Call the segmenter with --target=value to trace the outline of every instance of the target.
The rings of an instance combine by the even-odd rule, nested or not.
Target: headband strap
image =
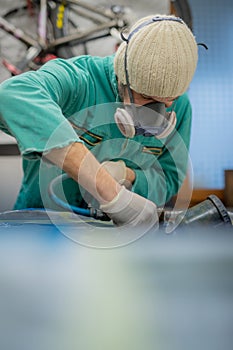
[[[174,21],[178,22],[182,24],[184,23],[182,19],[178,17],[165,17],[155,16],[149,20],[142,23],[137,27],[129,34],[128,38],[126,38],[121,32],[121,38],[128,43],[129,41],[135,33],[136,33],[141,29],[146,26],[151,24],[155,22],[164,21]]]

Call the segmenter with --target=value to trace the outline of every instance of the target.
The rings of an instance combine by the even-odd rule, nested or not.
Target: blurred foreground
[[[45,224],[5,224],[0,228],[0,349],[9,350],[45,350],[49,349],[64,350],[78,349],[125,350],[195,350],[204,350],[231,349],[233,341],[233,281],[232,277],[233,261],[233,230],[222,229],[216,230],[199,227],[191,229],[183,228],[169,235],[162,231],[150,232],[131,244],[117,249],[96,249],[84,247],[68,239],[52,226]]]

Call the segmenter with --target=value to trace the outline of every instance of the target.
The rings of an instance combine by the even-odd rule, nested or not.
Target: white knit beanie
[[[136,22],[129,33],[131,33],[136,29],[129,39],[128,44],[125,42],[121,43],[116,53],[114,63],[115,72],[120,82],[126,85],[125,68],[125,62],[124,64],[126,45],[128,45],[127,54],[127,68],[130,86],[135,91],[141,94],[163,98],[174,98],[184,93],[189,86],[194,74],[196,68],[198,57],[197,43],[191,31],[183,21],[165,20],[153,21],[143,27],[142,23],[147,22],[154,18],[159,17],[163,19],[177,18],[173,16],[163,15],[154,15],[145,17]]]

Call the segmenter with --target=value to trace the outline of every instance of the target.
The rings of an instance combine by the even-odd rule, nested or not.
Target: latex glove
[[[128,189],[132,187],[132,184],[126,179],[127,175],[127,168],[125,162],[121,160],[115,162],[113,161],[106,161],[102,163],[102,165],[108,172],[119,184],[123,185]]]
[[[110,202],[106,204],[101,204],[100,209],[108,215],[116,226],[135,227],[142,226],[147,229],[154,228],[158,228],[159,224],[158,214],[157,211],[157,207],[152,201],[148,200],[141,196],[128,190],[123,186],[115,198]]]

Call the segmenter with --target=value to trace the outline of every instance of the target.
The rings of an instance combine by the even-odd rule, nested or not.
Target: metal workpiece
[[[233,229],[233,212],[228,211],[220,199],[215,195],[209,195],[207,199],[190,208],[185,212],[181,210],[179,211],[165,210],[160,217],[161,225],[165,228],[174,226],[174,229],[185,227],[183,226],[190,227],[202,226],[213,228],[229,228]]]

